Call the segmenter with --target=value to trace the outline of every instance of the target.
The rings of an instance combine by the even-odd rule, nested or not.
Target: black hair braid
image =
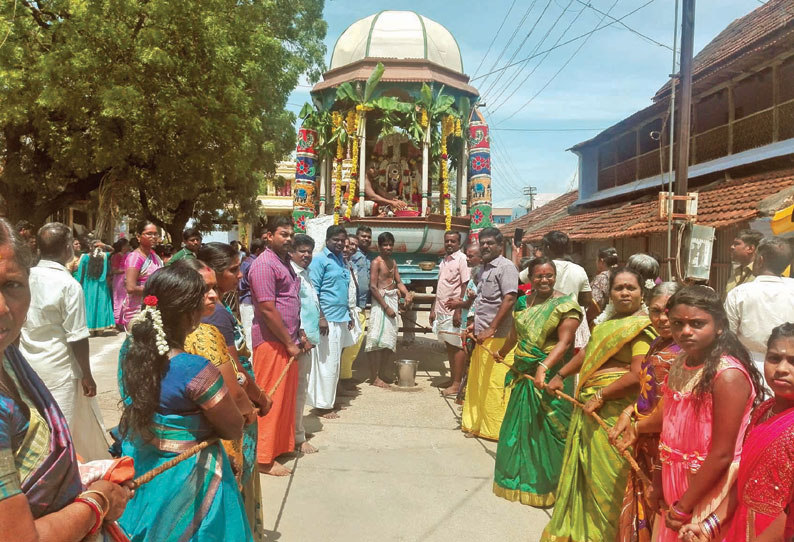
[[[87,269],[88,276],[97,280],[101,276],[104,270],[105,262],[105,254],[103,249],[99,247],[95,247],[90,253]]]
[[[150,427],[152,418],[158,408],[161,391],[161,381],[165,376],[169,367],[169,359],[167,354],[161,355],[158,351],[156,340],[157,335],[151,315],[147,313],[145,317],[135,322],[130,331],[131,340],[126,354],[122,359],[122,380],[125,394],[130,399],[124,408],[119,425],[122,435],[126,436],[133,432],[140,434],[146,440],[151,437]]]
[[[129,347],[121,361],[124,392],[128,399],[121,418],[120,427],[122,434],[126,436],[131,432],[137,433],[146,438],[151,437],[150,428],[153,416],[159,405],[161,390],[161,382],[168,370],[170,362],[167,354],[159,354],[157,344],[157,332],[150,312],[146,311],[143,316],[134,321],[131,326]],[[198,272],[184,265],[176,265],[159,269],[149,278],[144,289],[143,296],[156,296],[164,333],[169,347],[182,349],[189,329],[187,316],[200,311],[203,305],[205,289],[204,280]]]
[[[723,355],[729,355],[737,359],[747,372],[756,394],[754,402],[755,407],[763,401],[765,393],[765,389],[762,376],[752,361],[750,354],[735,334],[730,330],[728,320],[718,296],[710,287],[697,285],[684,287],[670,297],[667,304],[667,309],[671,310],[677,305],[686,305],[694,307],[709,313],[713,319],[717,328],[722,330],[714,342],[712,347],[705,360],[702,375],[694,390],[695,395],[710,393],[713,388],[713,383]]]

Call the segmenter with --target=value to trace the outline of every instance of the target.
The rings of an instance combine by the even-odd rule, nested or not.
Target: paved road
[[[548,513],[499,499],[492,494],[492,477],[496,443],[463,437],[459,430],[459,410],[455,404],[442,398],[431,383],[444,379],[443,352],[438,344],[420,334],[413,344],[402,346],[401,357],[421,360],[416,388],[409,391],[376,389],[363,384],[361,394],[350,401],[339,420],[321,420],[306,411],[305,427],[316,436],[310,441],[321,450],[318,454],[290,458],[287,463],[294,471],[292,476],[283,478],[262,477],[264,511],[268,542],[335,541],[384,541],[537,540],[548,519]],[[117,356],[123,337],[91,338],[92,362],[99,390],[99,398],[107,426],[111,426],[118,421],[118,395],[115,378]],[[363,377],[357,367],[356,376]]]

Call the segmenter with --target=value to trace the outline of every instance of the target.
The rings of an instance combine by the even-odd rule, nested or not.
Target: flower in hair
[[[169,347],[163,325],[160,311],[156,306],[157,298],[154,296],[147,296],[144,301],[145,305],[143,309],[133,320],[131,324],[131,329],[148,317],[150,318],[156,334],[155,338],[155,342],[159,356],[166,355],[169,351]],[[149,303],[153,301],[154,305]]]
[[[650,290],[654,288],[656,284],[654,280],[650,279],[646,279],[644,283],[644,285],[645,289]]]
[[[147,295],[143,300],[144,305],[148,307],[156,307],[159,301],[157,297],[153,295]]]

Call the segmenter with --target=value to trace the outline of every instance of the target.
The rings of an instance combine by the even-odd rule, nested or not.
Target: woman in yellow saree
[[[635,401],[639,385],[639,370],[655,334],[643,303],[643,280],[634,270],[619,267],[610,273],[609,293],[616,312],[614,316],[594,328],[588,345],[559,371],[546,387],[549,393],[564,389],[565,379],[579,373],[579,384],[576,394],[577,399],[585,404],[584,409],[575,409],[570,424],[556,498],[554,513],[541,538],[542,542],[570,542],[611,541],[615,539],[629,468],[628,463],[610,444],[608,435],[588,413],[596,411],[610,425],[614,425],[623,409]]]

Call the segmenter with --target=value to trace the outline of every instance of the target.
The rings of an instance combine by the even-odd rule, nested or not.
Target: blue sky
[[[484,113],[493,130],[493,186],[495,203],[509,201],[526,185],[535,185],[540,193],[563,193],[572,186],[577,165],[576,157],[566,149],[595,135],[598,131],[566,131],[573,129],[604,129],[651,103],[651,97],[665,82],[671,69],[672,55],[670,50],[638,36],[618,23],[592,34],[575,55],[583,40],[575,41],[506,71],[497,83],[495,75],[473,79],[472,83],[486,99]],[[491,44],[491,50],[482,63],[477,76],[505,65],[514,52],[516,61],[585,33],[610,22],[609,18],[583,5],[587,0],[490,0],[486,2],[458,1],[380,1],[326,0],[324,16],[328,23],[326,63],[339,35],[354,21],[381,10],[413,10],[440,23],[452,32],[461,47],[465,72],[472,78]],[[699,51],[729,23],[760,6],[759,0],[699,0],[696,13],[695,52]],[[653,0],[650,4],[622,20],[626,25],[656,41],[671,46],[673,32],[674,0]],[[592,7],[617,19],[645,4],[649,0],[589,0]],[[289,108],[297,112],[309,97],[309,88],[305,81],[291,94]],[[529,9],[528,15],[497,64],[497,58]],[[534,24],[534,30],[520,50],[515,51]],[[555,73],[569,61],[554,79]]]

